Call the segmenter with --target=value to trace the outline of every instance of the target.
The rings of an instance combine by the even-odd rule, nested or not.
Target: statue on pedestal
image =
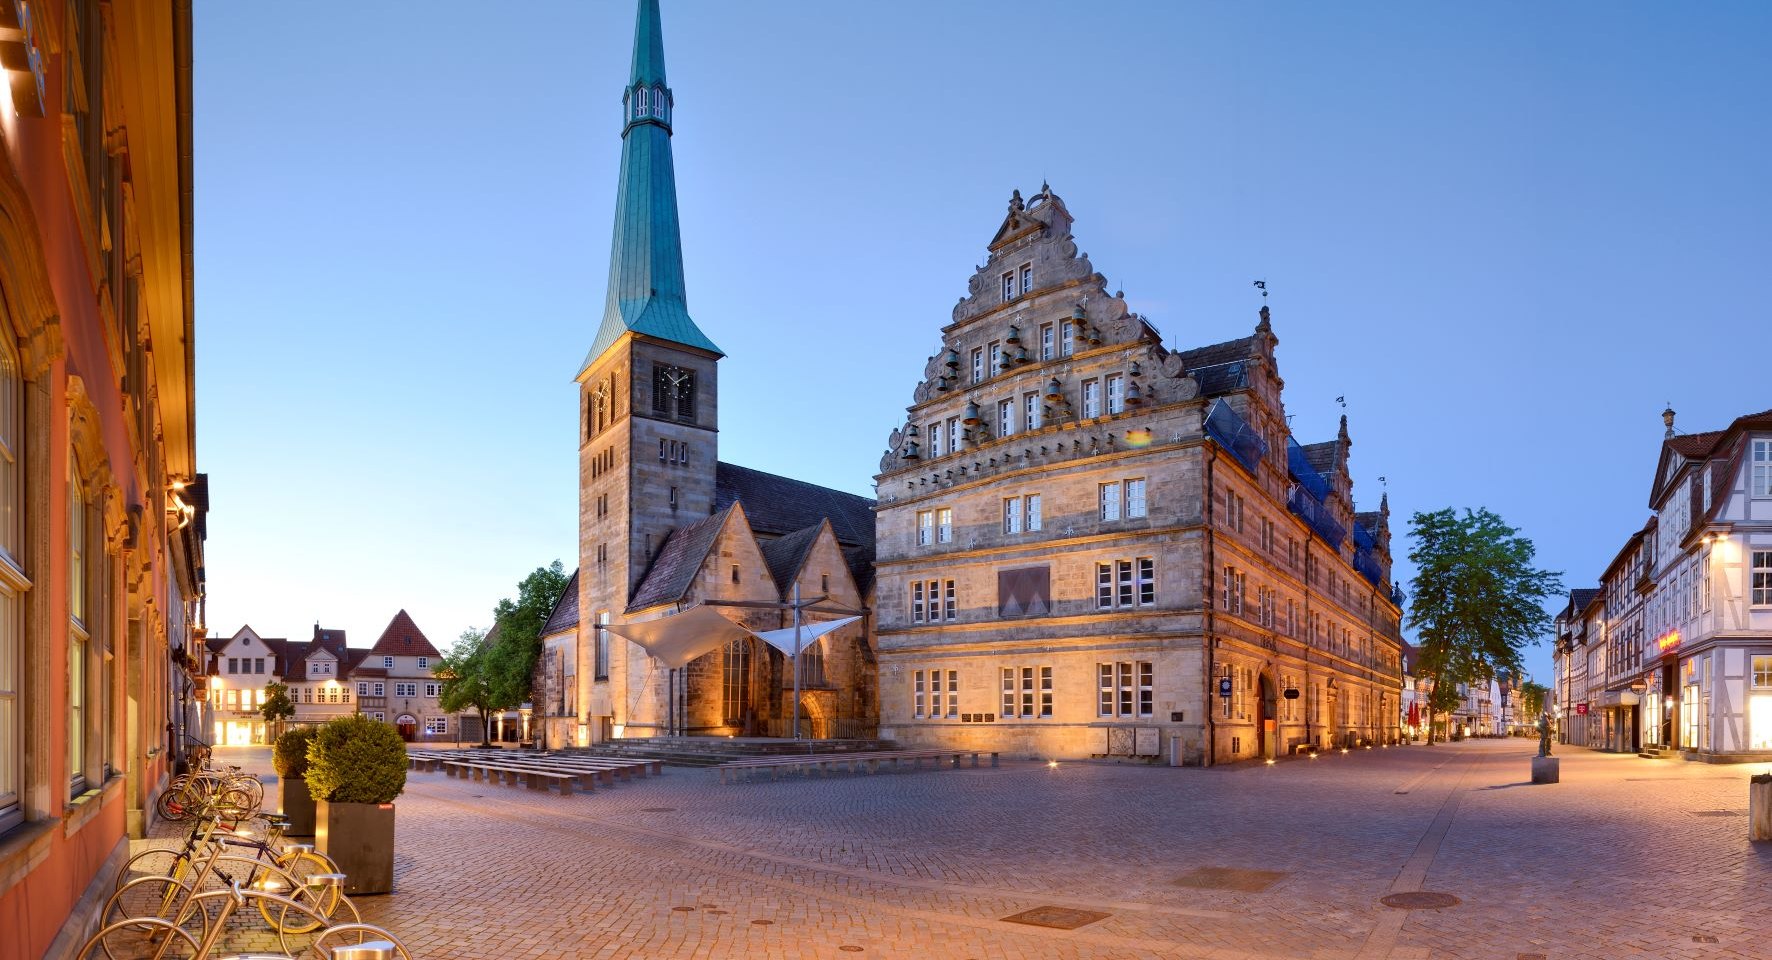
[[[1543,713],[1536,724],[1539,734],[1539,757],[1551,757],[1551,727],[1548,713]]]

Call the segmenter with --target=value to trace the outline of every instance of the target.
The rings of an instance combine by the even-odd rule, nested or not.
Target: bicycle
[[[304,888],[310,876],[338,874],[337,864],[308,844],[279,844],[289,820],[278,815],[260,815],[267,826],[262,838],[236,822],[224,828],[221,815],[212,811],[193,827],[181,847],[149,849],[132,856],[118,876],[116,891],[137,879],[164,877],[179,885],[202,886],[196,869],[213,853],[233,865],[235,874],[244,869],[243,884],[251,888],[262,879],[260,867],[268,867],[287,878],[292,889]],[[329,916],[338,906],[343,894],[336,886],[321,893],[316,907]],[[214,871],[221,884],[231,884],[240,879],[219,868]],[[251,851],[251,857],[228,855],[229,847]],[[283,929],[284,920],[265,915],[266,922]],[[159,891],[163,898],[173,897],[174,889],[163,886]],[[158,911],[161,915],[169,904],[168,898]],[[296,934],[306,930],[291,929]]]
[[[237,957],[327,960],[344,955],[413,960],[409,950],[389,930],[362,922],[352,909],[353,920],[333,924],[309,902],[233,883],[224,889],[193,893],[183,899],[174,917],[140,916],[108,921],[82,946],[76,960],[89,960],[97,947],[111,960],[144,957],[154,960],[208,960],[229,934],[248,945],[261,944],[265,937],[235,924],[250,903],[262,917],[273,911],[285,916],[293,912],[307,917],[306,945],[291,950],[290,931],[276,931],[277,953],[233,953]],[[343,876],[337,874],[315,879],[308,887],[343,884]],[[340,947],[326,948],[328,940],[346,940]],[[212,919],[208,907],[212,902],[218,907]],[[196,933],[186,927],[191,921],[197,921]],[[149,882],[165,878],[141,878]]]
[[[190,819],[196,811],[214,805],[234,814],[234,819],[246,819],[257,811],[263,801],[263,785],[256,777],[243,773],[239,767],[229,765],[224,773],[206,769],[176,777],[156,801],[156,812],[163,819],[174,823]]]

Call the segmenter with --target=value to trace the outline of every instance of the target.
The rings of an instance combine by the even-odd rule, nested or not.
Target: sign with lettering
[[[1659,650],[1664,652],[1678,646],[1681,641],[1681,636],[1678,630],[1674,630],[1656,639],[1657,646]]]

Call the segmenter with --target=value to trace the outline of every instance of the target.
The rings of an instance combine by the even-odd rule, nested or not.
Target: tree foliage
[[[1549,689],[1533,681],[1526,681],[1520,685],[1518,697],[1521,707],[1521,717],[1523,722],[1533,722],[1537,717],[1545,712],[1548,701]]]
[[[1459,684],[1485,683],[1503,673],[1519,674],[1523,650],[1552,630],[1552,620],[1544,604],[1562,591],[1561,574],[1536,568],[1534,543],[1487,509],[1458,511],[1448,508],[1430,513],[1415,513],[1411,520],[1412,551],[1408,557],[1417,567],[1408,626],[1418,634],[1417,675],[1432,685],[1428,698],[1430,743],[1432,739],[1432,712],[1450,712],[1460,703]]]
[[[495,701],[490,675],[494,672],[491,663],[491,645],[487,640],[485,632],[474,627],[463,632],[457,641],[432,669],[441,682],[439,708],[451,714],[473,708],[481,716],[482,744],[489,744],[488,714],[505,706]]]
[[[405,743],[393,726],[356,712],[335,718],[320,726],[308,748],[308,768],[303,775],[314,799],[338,803],[390,803],[402,792],[405,784],[408,761]]]
[[[496,643],[492,644],[494,669],[491,677],[494,699],[501,710],[531,700],[533,673],[541,652],[542,629],[564,590],[569,577],[558,559],[545,567],[538,567],[519,583],[517,600],[501,599],[494,610]]]
[[[294,700],[290,697],[288,686],[282,683],[274,680],[265,685],[265,702],[260,706],[261,714],[267,722],[275,722],[292,718],[296,711]]]

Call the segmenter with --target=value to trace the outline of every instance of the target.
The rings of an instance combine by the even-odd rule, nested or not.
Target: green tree
[[[1548,701],[1549,689],[1533,681],[1526,681],[1519,686],[1519,698],[1522,722],[1532,723],[1545,712]]]
[[[296,711],[294,702],[289,695],[288,686],[274,679],[265,686],[265,701],[260,705],[260,713],[269,724],[292,718]]]
[[[1433,713],[1448,712],[1460,703],[1459,684],[1485,683],[1504,673],[1520,673],[1523,650],[1549,632],[1553,624],[1544,604],[1563,590],[1561,574],[1536,568],[1534,543],[1487,509],[1457,511],[1449,507],[1432,513],[1415,513],[1411,520],[1412,550],[1409,557],[1419,571],[1412,582],[1413,601],[1408,625],[1419,637],[1418,675],[1432,684],[1427,706],[1430,744],[1433,740]]]
[[[489,714],[505,706],[495,701],[492,677],[492,643],[487,640],[486,632],[470,627],[463,632],[457,641],[433,668],[433,672],[442,681],[438,707],[446,712],[455,713],[470,709],[477,711],[481,720],[482,744],[489,745]]]
[[[494,610],[496,642],[491,644],[493,665],[492,675],[493,697],[498,709],[510,708],[531,699],[533,673],[541,652],[542,629],[565,588],[568,578],[561,562],[557,560],[548,566],[537,568],[520,582],[517,600],[501,599]]]

